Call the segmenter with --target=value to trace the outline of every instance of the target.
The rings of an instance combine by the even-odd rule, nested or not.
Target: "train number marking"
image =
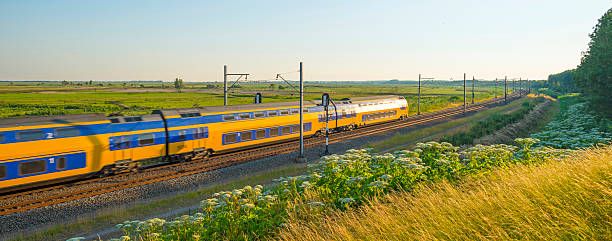
[[[50,163],[53,164],[54,162],[54,158],[49,158]]]
[[[49,139],[53,138],[53,133],[46,133],[46,138]]]

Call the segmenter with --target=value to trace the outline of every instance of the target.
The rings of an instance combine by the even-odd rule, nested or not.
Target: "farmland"
[[[119,102],[131,108],[122,113],[128,115],[147,114],[156,109],[183,108],[222,105],[223,101],[222,85],[218,83],[187,83],[180,93],[168,83],[163,84],[139,84],[105,83],[86,85],[64,85],[60,82],[0,82],[0,118],[19,116],[33,116],[90,113],[98,112],[108,114],[120,111],[121,107],[109,102]],[[305,100],[319,100],[322,92],[329,93],[336,100],[349,97],[381,95],[403,95],[408,99],[411,113],[416,113],[417,108],[417,86],[411,82],[404,84],[383,84],[379,83],[367,84],[356,82],[339,82],[305,83]],[[253,103],[254,92],[262,92],[264,102],[297,101],[297,93],[289,91],[291,87],[277,83],[245,83],[229,95],[229,104],[242,104]],[[463,88],[455,83],[424,83],[422,89],[421,112],[427,112],[463,103]],[[494,97],[494,88],[488,82],[486,87],[476,87],[475,96],[476,101]],[[468,101],[471,101],[471,95],[468,95]],[[498,88],[498,95],[502,92]]]

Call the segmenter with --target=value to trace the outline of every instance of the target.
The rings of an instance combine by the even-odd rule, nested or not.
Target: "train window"
[[[74,136],[78,136],[80,133],[79,129],[75,127],[69,127],[67,128],[60,128],[55,130],[55,133],[56,137],[65,137]]]
[[[292,129],[288,126],[284,127],[281,128],[281,133],[282,135],[289,134],[290,134],[291,130]]]
[[[62,170],[66,168],[66,158],[64,157],[60,157],[57,159],[56,168],[58,170]]]
[[[186,134],[187,134],[185,130],[179,130],[179,139],[182,141],[186,140]],[[195,138],[197,138],[198,132],[197,134],[197,130],[196,128]]]
[[[244,132],[242,133],[241,134],[241,141],[248,141],[253,139],[253,137],[252,132]]]
[[[133,121],[142,121],[142,117],[133,117]]]
[[[120,139],[120,148],[128,148],[130,147],[129,138],[128,136],[122,136]]]
[[[17,140],[21,141],[34,140],[40,139],[44,139],[45,133],[41,130],[35,130],[31,131],[22,131],[17,133]]]
[[[126,122],[133,122],[134,121],[133,117],[125,117],[124,120]]]
[[[280,110],[280,115],[288,115],[289,113],[289,111],[287,110]]]
[[[19,166],[19,175],[26,175],[45,172],[44,171],[46,170],[46,166],[47,160],[45,159],[40,159],[42,160],[29,161],[20,163]]]
[[[256,138],[265,138],[266,136],[266,130],[257,130],[256,133]]]
[[[119,123],[120,122],[118,118],[112,118],[114,119],[110,119],[111,123]]]
[[[300,131],[300,126],[299,124],[297,125],[293,125],[291,126],[293,134],[294,133],[299,133]]]
[[[249,113],[241,113],[240,115],[239,113],[239,118],[242,119],[249,119],[251,118],[251,114]]]
[[[347,118],[347,113],[346,112],[342,112],[342,118]]]
[[[5,141],[5,135],[1,133],[0,134],[0,143],[6,142]]]
[[[279,129],[277,128],[273,128],[271,129],[270,130],[270,137],[274,137],[279,135]]]
[[[179,115],[183,118],[198,117],[202,115],[201,114],[197,112],[193,113],[187,113],[181,114]]]
[[[265,112],[255,112],[254,115],[257,119],[258,118],[265,117]]]
[[[308,109],[304,108],[303,111],[303,113],[307,113],[310,111]]]
[[[381,118],[380,113],[375,113],[374,116],[375,119],[380,119]]]
[[[268,111],[268,116],[271,117],[279,115],[278,114],[278,112],[276,111]]]
[[[147,145],[154,144],[155,140],[154,134],[143,134],[138,136],[138,141],[139,145]]]
[[[224,121],[230,121],[235,120],[235,116],[233,115],[224,115],[223,118]]]
[[[226,144],[233,143],[237,142],[237,134],[227,134],[226,136],[225,134],[224,141]]]
[[[291,109],[291,114],[299,114],[299,109]]]
[[[203,127],[198,128],[200,129],[200,138],[207,138],[207,132],[205,128]]]
[[[2,165],[0,165],[0,179],[6,178],[7,175],[6,170],[6,166]]]

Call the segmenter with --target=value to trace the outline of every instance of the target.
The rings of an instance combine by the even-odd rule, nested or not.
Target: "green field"
[[[119,102],[131,108],[122,113],[129,115],[136,114],[149,114],[154,109],[185,108],[204,106],[214,106],[223,104],[222,83],[186,83],[184,88],[179,93],[171,83],[151,82],[94,82],[90,84],[86,82],[71,83],[55,82],[0,82],[0,118],[19,116],[37,116],[101,112],[107,114],[117,112],[122,108],[110,102]],[[305,83],[305,100],[319,100],[322,93],[330,93],[331,97],[337,100],[348,97],[383,95],[403,95],[408,99],[411,113],[417,113],[417,97],[418,89],[416,84],[412,82],[390,84],[385,82],[342,82],[338,83],[330,82]],[[253,102],[254,93],[262,92],[264,102],[294,101],[298,99],[298,94],[287,84],[276,82],[266,83],[241,83],[229,95],[229,104],[245,104]],[[449,83],[438,82],[434,83],[424,83],[421,89],[422,96],[421,112],[427,112],[463,103],[463,88],[455,82]],[[494,87],[488,82],[486,87],[475,87],[475,97],[476,101],[494,97]],[[467,102],[471,101],[470,87],[468,89]],[[498,94],[503,93],[499,88]]]

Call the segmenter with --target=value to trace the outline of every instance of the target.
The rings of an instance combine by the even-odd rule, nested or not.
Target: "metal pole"
[[[473,75],[472,86],[472,104],[476,103],[475,102],[474,86],[475,80],[474,76]]]
[[[519,78],[519,96],[522,97],[522,78]]]
[[[300,108],[299,112],[300,116],[300,152],[299,157],[301,160],[299,161],[305,161],[304,158],[304,138],[303,134],[304,130],[303,115],[303,90],[304,92],[303,85],[303,64],[301,61],[299,65],[300,69],[300,99]]]
[[[530,93],[530,83],[528,79],[527,77],[527,79],[528,93]]]
[[[466,73],[464,73],[464,92],[463,90],[464,94],[464,106],[463,104],[464,110],[464,115],[466,112]]]
[[[227,91],[228,91],[227,86],[227,65],[224,65],[224,106],[226,106],[228,102],[228,98]]]
[[[329,121],[328,106],[325,106],[326,123],[326,129],[325,146],[325,151],[324,155],[330,155],[328,147],[329,143],[328,141],[329,135],[329,128],[328,123]]]
[[[420,115],[420,107],[421,91],[421,74],[419,74],[418,87],[418,100],[417,111],[418,109],[417,115]]]
[[[504,83],[504,103],[507,104],[507,76],[505,76]]]

